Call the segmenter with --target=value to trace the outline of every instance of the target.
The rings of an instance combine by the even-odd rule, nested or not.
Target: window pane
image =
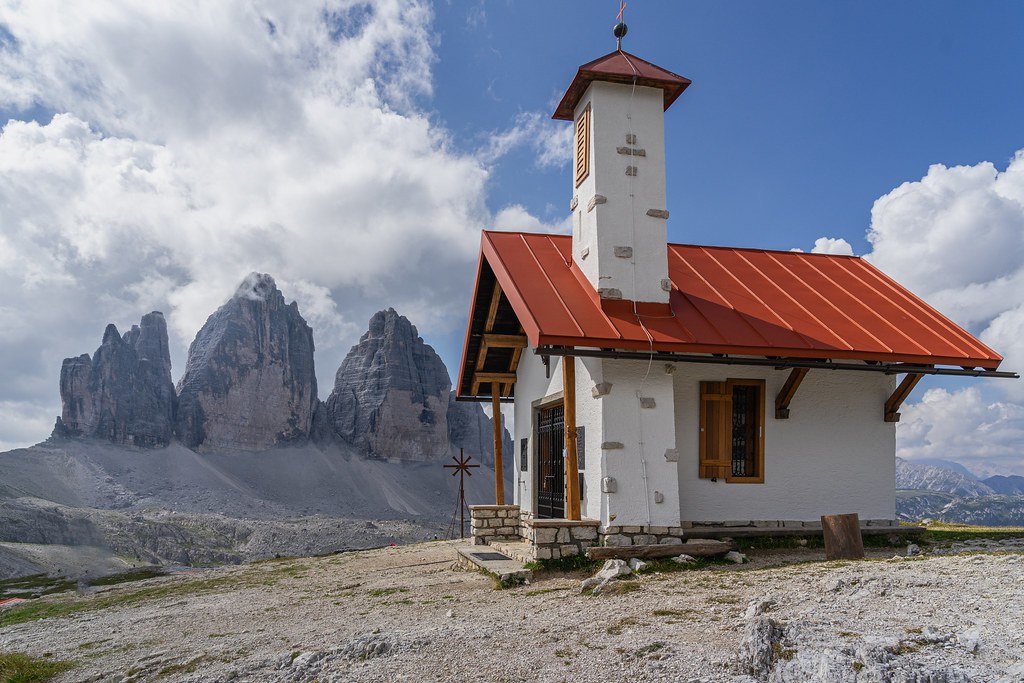
[[[734,385],[732,393],[732,476],[753,477],[759,476],[757,469],[758,419],[759,387],[747,385]]]

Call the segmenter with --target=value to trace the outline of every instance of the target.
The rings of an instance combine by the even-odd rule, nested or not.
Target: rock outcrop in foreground
[[[202,451],[231,450],[264,450],[278,445],[306,442],[318,401],[314,364],[314,346],[312,330],[300,314],[296,302],[287,305],[272,276],[253,273],[240,285],[231,299],[211,315],[190,346],[185,372],[178,386],[177,433],[183,445]]]
[[[478,404],[456,403],[451,392],[451,381],[444,363],[431,346],[426,344],[408,319],[389,308],[374,315],[369,322],[369,328],[343,361],[336,375],[335,386],[325,404],[324,413],[330,433],[335,438],[351,445],[360,453],[369,457],[383,457],[414,461],[436,460],[463,446],[479,461],[493,463],[492,424]]]
[[[151,447],[166,445],[172,441],[176,398],[172,379],[166,323],[161,313],[153,312],[143,316],[140,323],[122,336],[112,323],[106,327],[102,343],[91,359],[88,354],[64,360],[61,371],[60,390],[63,408],[54,433],[67,436],[83,436],[105,439],[117,444]]]

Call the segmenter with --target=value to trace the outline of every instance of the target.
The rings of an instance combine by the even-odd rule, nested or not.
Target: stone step
[[[493,541],[487,546],[524,564],[536,560],[536,547],[532,544],[525,541]]]
[[[517,580],[528,581],[532,580],[532,572],[523,567],[523,563],[501,552],[490,546],[467,546],[457,548],[458,558],[458,564],[465,568],[483,571],[495,576],[503,583]]]

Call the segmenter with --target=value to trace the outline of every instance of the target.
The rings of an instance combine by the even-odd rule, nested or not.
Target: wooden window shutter
[[[731,470],[732,395],[731,388],[727,382],[700,382],[700,431],[699,474],[700,478],[727,478]]]
[[[575,158],[575,185],[578,186],[589,174],[590,121],[591,110],[589,105],[582,113],[576,123]]]

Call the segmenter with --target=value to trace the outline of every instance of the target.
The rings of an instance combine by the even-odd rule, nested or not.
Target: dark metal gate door
[[[564,408],[560,405],[555,407],[541,410],[538,417],[538,465],[536,469],[537,475],[537,516],[541,518],[564,518],[565,489],[564,450]]]

